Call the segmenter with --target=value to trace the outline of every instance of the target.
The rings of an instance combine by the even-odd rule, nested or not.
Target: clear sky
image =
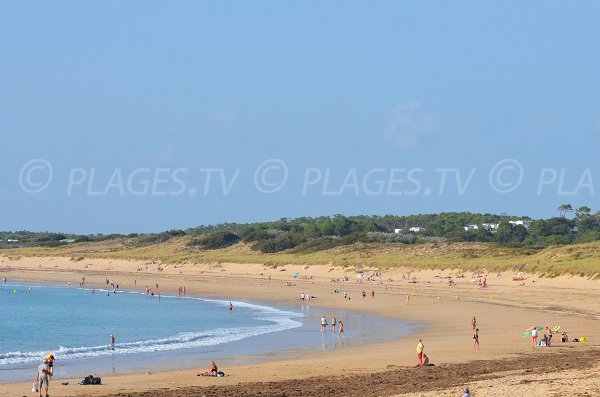
[[[336,214],[401,214],[465,211],[519,214],[535,217],[555,216],[558,204],[587,205],[598,212],[600,127],[600,6],[599,2],[349,1],[314,2],[266,1],[124,1],[1,1],[0,12],[0,230],[46,230],[82,233],[147,232],[224,222],[241,222]]]

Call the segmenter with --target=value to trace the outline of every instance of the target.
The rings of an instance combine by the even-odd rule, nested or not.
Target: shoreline
[[[390,332],[400,337],[406,337],[420,328],[418,324],[376,316],[368,313],[345,310],[326,311],[329,316],[334,315],[340,320],[352,325],[344,338],[337,338],[329,326],[324,334],[319,331],[319,320],[321,309],[304,304],[301,309],[286,303],[267,302],[247,299],[243,301],[236,298],[233,302],[235,311],[245,306],[254,312],[254,316],[264,319],[266,315],[273,326],[281,320],[298,322],[297,325],[249,336],[242,339],[193,347],[181,347],[132,353],[97,355],[99,346],[86,345],[66,346],[66,350],[90,349],[90,356],[70,358],[60,351],[51,349],[47,351],[56,357],[58,371],[63,379],[81,375],[81,368],[96,376],[130,375],[139,372],[143,362],[151,361],[164,371],[197,368],[197,363],[215,359],[223,366],[255,364],[269,360],[291,358],[325,350],[333,353],[340,346],[347,347],[358,346],[387,341],[392,338]],[[15,279],[5,284],[5,292],[14,288],[19,292],[23,290],[52,288],[70,290],[88,297],[93,288],[103,296],[109,290],[87,286],[66,286],[62,284]],[[14,363],[7,367],[0,366],[0,384],[15,383],[28,380],[38,364],[37,360]],[[181,299],[191,302],[199,301],[226,307],[228,300],[221,297],[206,297],[189,294],[182,296],[163,294],[161,298],[174,301]],[[176,339],[179,333],[201,332],[187,328],[159,337],[159,339]],[[135,290],[121,289],[118,294],[139,296],[142,292]],[[141,335],[141,340],[126,340],[128,345],[152,341]],[[387,331],[378,330],[373,324],[384,325]],[[124,306],[134,302],[121,301]],[[161,305],[155,300],[149,305]],[[120,331],[112,331],[119,335]]]
[[[76,262],[64,257],[23,257],[17,261],[9,261],[13,271],[2,273],[7,277],[63,283],[67,281],[76,282],[83,274],[88,285],[100,285],[106,275],[118,279],[124,288],[129,288],[136,279],[138,288],[157,279],[166,288],[176,291],[178,285],[184,284],[190,293],[205,296],[237,297],[272,302],[298,303],[299,293],[304,292],[317,296],[310,306],[344,309],[399,319],[417,321],[425,325],[414,338],[422,338],[432,362],[445,365],[481,360],[498,360],[522,355],[532,350],[528,341],[520,336],[521,330],[533,323],[553,326],[558,323],[573,336],[586,336],[590,342],[584,348],[596,346],[600,336],[600,313],[595,304],[600,296],[596,282],[570,277],[551,279],[530,278],[523,287],[513,284],[509,274],[488,278],[489,288],[480,289],[471,285],[465,280],[458,280],[458,287],[449,287],[443,278],[449,271],[422,271],[410,273],[418,279],[417,284],[409,284],[400,277],[410,269],[403,268],[385,272],[382,278],[384,285],[379,282],[356,284],[356,274],[350,269],[313,266],[307,269],[300,266],[286,266],[285,273],[259,264],[185,264],[177,267],[168,266],[161,273],[149,267],[149,271],[135,271],[141,266],[145,269],[147,261],[120,260],[91,258]],[[355,375],[385,371],[390,367],[411,367],[416,361],[414,350],[417,341],[410,338],[341,349],[334,354],[317,352],[290,358],[272,358],[261,364],[235,365],[227,369],[228,378],[216,379],[195,377],[196,370],[180,370],[164,372],[150,366],[146,372],[103,378],[104,385],[97,390],[74,385],[74,380],[69,380],[70,386],[61,386],[57,379],[53,381],[51,394],[55,396],[100,395],[122,392],[136,392],[156,389],[236,384],[249,382],[304,378],[318,375],[325,376]],[[477,315],[481,330],[482,346],[480,352],[472,352],[470,319],[473,314]],[[0,384],[0,394],[15,395],[31,389],[30,383]],[[361,289],[374,289],[376,298],[361,299]],[[346,290],[353,300],[349,301],[332,291],[336,288]],[[551,351],[580,348],[574,344],[547,349]],[[350,281],[346,283],[332,283],[331,279],[348,276]],[[1,256],[2,268],[9,264],[7,257]],[[291,277],[297,271],[308,279]],[[412,298],[409,305],[404,304],[407,293]],[[295,286],[286,286],[285,282],[294,282]]]

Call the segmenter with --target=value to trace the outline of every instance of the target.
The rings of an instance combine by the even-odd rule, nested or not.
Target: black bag
[[[88,375],[79,383],[82,385],[100,385],[101,383],[101,378],[99,377],[95,377],[92,375]]]

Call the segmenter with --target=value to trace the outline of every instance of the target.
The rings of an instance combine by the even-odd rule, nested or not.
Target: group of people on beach
[[[415,365],[415,369],[417,367],[423,367],[434,366],[434,364],[431,364],[428,357],[424,352],[424,345],[422,341],[422,339],[419,339],[416,349],[418,361],[417,365]]]
[[[327,328],[328,324],[325,315],[323,315],[320,320],[320,328],[321,332],[325,332]],[[338,337],[345,337],[344,324],[340,319],[339,324],[338,333]],[[334,333],[336,332],[336,327],[338,323],[338,321],[334,315],[331,320],[331,326]]]
[[[531,336],[532,346],[535,347],[551,347],[555,331],[558,332],[558,325],[554,330],[547,326],[544,328],[545,332],[542,338],[539,338],[539,333],[543,328],[534,326],[531,327],[529,332]],[[566,332],[560,332],[560,342],[563,343],[569,342],[569,338]]]

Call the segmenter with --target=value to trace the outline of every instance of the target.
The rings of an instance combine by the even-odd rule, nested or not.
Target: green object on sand
[[[524,337],[530,336],[532,331],[534,328],[533,328],[528,331],[522,334],[523,338]],[[539,331],[543,330],[545,328],[542,326],[537,326],[539,327],[535,327],[536,330]]]

